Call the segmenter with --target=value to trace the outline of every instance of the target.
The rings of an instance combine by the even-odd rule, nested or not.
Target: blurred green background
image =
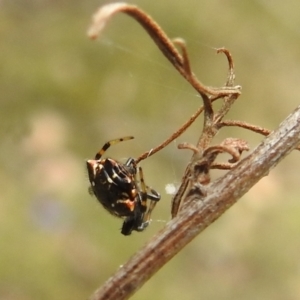
[[[111,148],[106,154],[115,158],[136,157],[164,140],[200,106],[200,99],[163,56],[139,25],[127,16],[117,15],[110,23],[99,41],[92,42],[85,36],[93,12],[106,1],[52,0],[1,0],[0,5],[1,66],[0,131],[1,136],[0,153],[0,299],[10,300],[53,299],[85,299],[170,219],[170,196],[164,191],[167,183],[178,185],[191,152],[177,150],[177,144],[184,141],[195,143],[201,131],[201,118],[182,136],[165,149],[142,163],[147,183],[162,193],[162,198],[153,214],[151,226],[143,233],[134,232],[129,238],[120,235],[121,221],[108,214],[87,192],[88,180],[85,168],[85,159],[92,158],[107,140],[132,134],[136,139]],[[294,152],[256,186],[238,203],[157,273],[132,299],[300,299],[300,246],[299,153]],[[278,1],[259,0],[255,1],[221,0],[152,1],[141,0],[134,3],[152,15],[171,37],[181,37],[186,40],[194,72],[207,85],[222,86],[226,80],[227,64],[223,55],[216,55],[214,48],[224,46],[232,52],[236,68],[236,84],[243,85],[243,93],[227,117],[242,120],[273,129],[299,104],[300,55],[300,10],[298,0]],[[261,141],[262,137],[241,129],[223,129],[216,139],[216,143],[227,137],[240,137],[248,140],[252,149]]]

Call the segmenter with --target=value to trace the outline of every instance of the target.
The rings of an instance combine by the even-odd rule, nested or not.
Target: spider
[[[86,161],[89,179],[91,185],[89,189],[90,193],[95,195],[98,200],[108,212],[113,215],[124,219],[121,233],[124,235],[130,235],[133,230],[138,231],[143,231],[149,225],[151,214],[157,202],[161,198],[160,194],[145,184],[142,168],[140,166],[137,173],[137,165],[136,160],[132,158],[128,158],[125,165],[111,158],[102,158],[103,155],[110,146],[123,141],[129,140],[135,138],[130,136],[129,136],[108,141],[104,144],[100,151],[96,153],[95,158]],[[150,204],[148,206],[148,200],[150,200]]]

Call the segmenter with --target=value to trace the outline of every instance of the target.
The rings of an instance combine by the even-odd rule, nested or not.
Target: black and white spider
[[[95,195],[104,208],[113,215],[124,219],[121,233],[125,235],[130,235],[133,230],[138,231],[142,231],[149,225],[151,214],[156,204],[160,199],[160,194],[146,185],[144,181],[142,168],[138,166],[138,173],[136,163],[134,159],[130,158],[123,164],[111,158],[102,158],[103,155],[110,146],[123,141],[134,139],[131,136],[121,138],[112,140],[104,144],[100,151],[96,153],[95,158],[86,161],[89,179],[91,184],[90,189],[90,193]],[[147,201],[150,201],[149,206]]]

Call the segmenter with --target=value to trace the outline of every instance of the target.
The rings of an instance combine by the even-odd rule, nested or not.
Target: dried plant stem
[[[101,32],[110,18],[115,14],[119,12],[125,13],[134,18],[147,32],[165,56],[177,70],[200,94],[204,93],[210,95],[219,97],[231,94],[235,94],[239,95],[240,93],[239,87],[210,88],[202,84],[191,71],[186,69],[187,63],[174,45],[173,41],[169,38],[157,23],[148,15],[136,6],[119,2],[121,3],[114,3],[106,5],[100,8],[94,15],[92,24],[89,29],[88,34],[90,38],[95,39]],[[183,44],[183,40],[180,41],[181,45]]]
[[[226,120],[219,123],[218,126],[220,128],[227,126],[240,127],[244,129],[247,129],[256,133],[258,133],[262,135],[267,136],[271,133],[271,130],[255,125],[246,122],[234,120]],[[296,150],[300,150],[300,146],[298,146],[294,149]]]
[[[154,274],[186,245],[208,226],[219,217],[232,205],[273,168],[300,143],[300,105],[280,126],[277,130],[273,132],[248,156],[237,164],[235,168],[231,170],[222,177],[206,187],[207,191],[205,199],[202,194],[197,193],[197,182],[191,187],[194,191],[179,213],[177,217],[172,220],[157,234],[150,240],[146,246],[139,251],[124,265],[99,289],[95,293],[90,300],[117,300],[127,299],[135,292]]]
[[[185,132],[188,127],[196,120],[199,115],[203,112],[204,108],[202,105],[192,116],[187,122],[186,122],[175,132],[166,140],[162,143],[156,147],[144,153],[136,159],[136,163],[139,163],[140,161],[145,159],[159,151],[165,147],[178,137],[184,132]]]
[[[271,130],[266,129],[262,127],[261,127],[251,124],[242,121],[232,120],[226,120],[219,123],[218,126],[220,128],[227,126],[231,126],[244,128],[263,135],[266,136],[270,134]]]

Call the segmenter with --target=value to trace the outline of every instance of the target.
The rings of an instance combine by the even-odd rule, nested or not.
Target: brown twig
[[[246,122],[234,120],[227,120],[223,121],[218,124],[219,128],[225,127],[226,126],[241,127],[241,128],[249,130],[262,135],[267,136],[271,133],[271,130],[261,127],[256,125],[250,124]],[[300,146],[298,146],[294,149],[300,151]]]
[[[174,140],[178,137],[184,132],[185,132],[187,128],[191,126],[191,125],[204,110],[204,108],[202,105],[193,115],[189,120],[185,122],[182,126],[167,139],[162,143],[156,147],[146,152],[141,155],[136,159],[136,163],[138,163],[143,160],[151,156],[167,146],[168,145]]]
[[[119,268],[113,276],[99,288],[91,298],[91,300],[117,300],[127,299],[135,292],[166,263],[182,249],[187,244],[220,216],[273,168],[300,143],[300,105],[280,126],[277,130],[273,132],[247,157],[239,162],[235,168],[227,173],[221,178],[206,187],[206,197],[203,196],[196,182],[192,185],[190,191],[194,191],[190,195],[184,206],[176,218],[167,223],[167,225],[148,242],[146,246],[136,253],[126,264]]]
[[[156,44],[165,56],[177,70],[200,94],[204,92],[205,93],[214,96],[225,96],[233,93],[239,95],[240,93],[240,87],[226,87],[217,89],[208,87],[202,84],[193,73],[186,72],[186,66],[183,58],[172,42],[161,28],[151,17],[136,6],[121,2],[119,3],[114,3],[102,6],[94,15],[92,24],[88,30],[88,36],[92,39],[96,39],[103,29],[110,18],[118,12],[122,12],[131,16],[145,29]]]

